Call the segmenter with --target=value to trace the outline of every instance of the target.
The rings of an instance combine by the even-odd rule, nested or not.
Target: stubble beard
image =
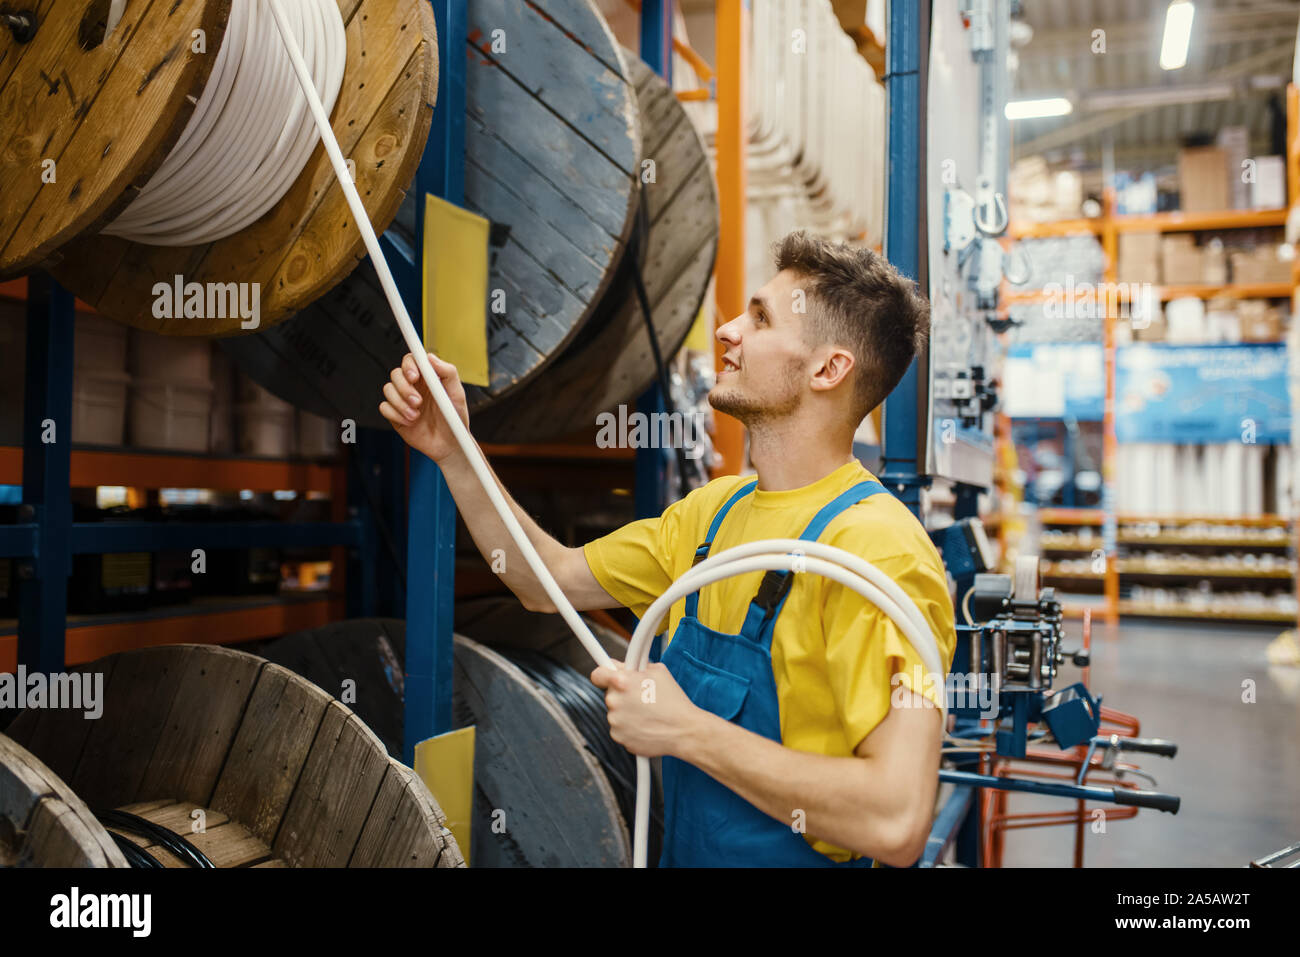
[[[708,393],[708,401],[715,410],[736,418],[751,431],[774,423],[793,414],[800,406],[802,398],[799,378],[800,364],[793,361],[785,370],[780,393],[761,401],[726,383],[719,383]]]

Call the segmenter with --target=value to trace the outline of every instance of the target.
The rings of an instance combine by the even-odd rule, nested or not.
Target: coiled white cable
[[[223,40],[207,84],[176,145],[133,202],[103,232],[150,245],[181,246],[209,243],[237,232],[267,213],[293,185],[315,148],[319,134],[293,71],[272,28],[268,0],[234,0]],[[323,98],[326,115],[336,102],[346,63],[346,31],[335,0],[281,0],[288,25],[305,52],[313,87]]]
[[[345,161],[282,5],[287,0],[269,0],[270,7],[338,180],[405,341],[437,407],[511,537],[557,611],[598,665],[610,666],[612,662],[540,558],[491,475],[487,462],[462,421],[432,366],[401,297]],[[796,569],[821,574],[854,589],[889,615],[917,649],[928,667],[940,672],[938,646],[914,603],[891,579],[857,556],[821,543],[781,539],[747,544],[712,557],[682,576],[650,607],[633,636],[627,661],[636,668],[645,668],[651,639],[671,603],[713,581],[761,568]],[[649,801],[649,760],[638,757],[637,813],[634,828],[634,866],[646,866]]]
[[[653,602],[640,621],[629,644],[627,666],[637,671],[647,667],[652,639],[673,603],[715,581],[758,570],[788,570],[821,575],[856,591],[891,618],[920,655],[930,674],[944,674],[935,637],[914,602],[895,582],[859,556],[823,543],[789,539],[775,539],[748,543],[710,557],[677,579],[669,589]],[[647,867],[648,829],[650,802],[650,759],[638,755],[633,867]],[[947,710],[941,694],[940,712]]]

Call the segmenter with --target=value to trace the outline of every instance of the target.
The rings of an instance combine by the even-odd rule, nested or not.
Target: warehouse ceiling
[[[1185,138],[1201,134],[1213,135],[1226,126],[1247,125],[1254,153],[1279,152],[1272,140],[1274,110],[1280,109],[1285,117],[1285,85],[1291,77],[1300,0],[1197,0],[1187,65],[1179,70],[1163,71],[1158,64],[1167,2],[1153,0],[1022,0],[1022,20],[1032,28],[1032,39],[1019,49],[1013,99],[1067,96],[1075,106],[1070,116],[1014,122],[1015,158],[1043,153],[1050,159],[1096,164],[1109,143],[1117,166],[1172,162]],[[1157,102],[1173,96],[1189,102]]]

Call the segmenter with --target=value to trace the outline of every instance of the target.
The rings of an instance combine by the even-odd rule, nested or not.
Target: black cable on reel
[[[150,839],[188,866],[203,869],[212,869],[216,867],[206,855],[182,836],[143,817],[122,810],[106,810],[95,813],[97,818],[103,825]],[[162,867],[150,854],[140,851],[144,858],[153,863],[138,863],[128,854],[128,861],[135,867]],[[137,845],[118,834],[111,834],[121,848],[129,845],[136,850],[140,850]]]
[[[603,693],[587,678],[571,667],[535,652],[497,647],[496,651],[509,660],[540,688],[548,693],[575,725],[586,746],[604,770],[628,829],[632,833],[635,819],[636,757],[611,738]],[[650,862],[658,861],[663,837],[662,800],[657,788],[652,787],[648,855]]]

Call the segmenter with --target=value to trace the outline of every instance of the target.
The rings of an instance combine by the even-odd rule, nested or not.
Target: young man
[[[746,866],[908,866],[920,856],[931,824],[940,754],[942,676],[915,684],[923,669],[920,657],[890,619],[855,592],[815,575],[756,572],[720,581],[672,608],[660,661],[639,674],[621,666],[595,669],[591,680],[605,690],[612,737],[637,755],[664,757],[665,825],[663,866]],[[851,551],[879,567],[912,597],[932,629],[947,669],[955,652],[954,614],[941,561],[920,523],[852,456],[852,437],[861,421],[899,382],[928,331],[928,305],[881,256],[794,232],[777,245],[776,276],[754,295],[746,312],[716,330],[726,356],[709,402],[747,425],[756,479],[727,476],[696,489],[657,518],[636,521],[581,548],[566,548],[540,529],[508,496],[512,509],[564,592],[579,610],[625,605],[639,615],[701,556],[757,539],[806,537]],[[531,611],[555,611],[448,432],[408,354],[385,388],[381,411],[408,444],[438,462],[474,540],[484,554],[506,549],[506,583]],[[429,357],[468,427],[464,391],[453,366]]]

